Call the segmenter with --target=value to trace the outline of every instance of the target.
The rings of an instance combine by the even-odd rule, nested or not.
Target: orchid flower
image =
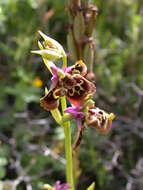
[[[91,107],[87,104],[86,106],[80,107],[74,107],[76,106],[68,107],[69,108],[65,109],[65,113],[69,113],[71,116],[72,117],[77,121],[77,125],[81,128],[82,124],[86,124],[89,128],[93,127],[97,128],[98,132],[101,133],[108,133],[110,131],[113,119],[115,118],[115,115],[112,113],[109,114],[103,110],[100,109],[100,108],[93,106]]]
[[[79,61],[75,63],[75,65],[68,67],[66,67],[62,69],[55,66],[53,66],[51,67],[52,75],[53,75],[51,80],[52,82],[52,84],[49,93],[42,98],[41,98],[40,102],[42,107],[47,110],[49,110],[54,109],[58,107],[58,101],[60,97],[65,95],[70,102],[72,104],[77,107],[79,107],[84,104],[84,103],[89,97],[93,95],[95,91],[95,87],[93,83],[87,80],[84,76],[86,73],[86,69],[87,69],[85,65],[82,61]]]
[[[95,127],[98,131],[101,134],[105,134],[109,132],[111,128],[112,122],[112,121],[114,118],[115,117],[113,113],[108,114],[103,110],[102,110],[97,107],[95,107],[94,103],[92,100],[88,102],[90,103],[84,103],[86,104],[82,106],[84,107],[77,107],[73,106],[66,108],[64,112],[67,113],[68,113],[72,116],[71,117],[75,119],[77,123],[78,129],[77,133],[76,138],[73,145],[73,149],[76,149],[80,144],[82,139],[84,128],[85,123],[87,125],[85,126],[92,128],[90,127]]]
[[[60,184],[62,183],[60,181],[56,181],[56,183],[54,187],[52,187],[52,186],[48,184],[44,184],[43,189],[41,190],[68,190],[70,186],[69,183]]]
[[[86,114],[85,119],[88,126],[89,127],[96,127],[99,133],[104,134],[108,133],[110,131],[112,124],[112,122],[115,117],[116,116],[112,113],[109,114],[103,110],[101,110],[101,109],[97,107],[92,107],[94,108],[90,108],[86,111],[85,116]]]
[[[68,190],[70,186],[68,183],[62,184],[61,185],[60,181],[57,181],[55,186],[54,189],[55,190]]]

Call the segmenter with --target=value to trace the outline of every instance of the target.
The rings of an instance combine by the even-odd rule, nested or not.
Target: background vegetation
[[[3,184],[6,190],[40,190],[43,183],[53,183],[58,179],[65,182],[64,170],[65,166],[64,151],[63,132],[61,128],[57,127],[50,115],[39,106],[39,100],[44,92],[44,86],[50,83],[49,74],[41,59],[37,56],[29,54],[31,49],[37,49],[37,41],[39,37],[37,30],[41,30],[62,43],[67,51],[66,39],[68,19],[64,1],[54,0],[1,0],[0,3],[0,189]],[[99,10],[99,14],[97,18],[95,43],[96,41],[96,46],[95,67],[94,67],[97,90],[95,97],[96,105],[110,112],[114,112],[116,116],[111,133],[107,136],[101,136],[94,129],[86,130],[80,151],[80,168],[77,172],[80,174],[78,182],[78,189],[82,190],[86,188],[92,181],[96,181],[96,190],[142,190],[143,184],[143,127],[142,123],[143,117],[143,15],[143,4],[142,0],[110,0],[106,1],[94,0]]]

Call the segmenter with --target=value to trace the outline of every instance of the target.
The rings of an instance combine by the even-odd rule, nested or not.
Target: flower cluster
[[[61,58],[64,58],[66,55],[62,46],[56,41],[50,38],[44,34],[39,30],[40,35],[44,38],[43,46],[39,41],[40,50],[32,52],[41,55],[46,65],[52,74],[50,90],[46,93],[44,97],[41,98],[40,103],[45,110],[50,111],[57,109],[59,106],[59,101],[62,96],[66,96],[70,103],[71,103],[71,107],[69,107],[64,110],[65,114],[62,118],[62,122],[68,119],[72,118],[76,120],[78,125],[79,133],[75,147],[79,144],[79,139],[81,139],[81,135],[85,126],[90,127],[88,128],[94,127],[101,133],[106,133],[110,130],[112,123],[113,118],[114,120],[114,113],[109,114],[97,107],[96,108],[94,101],[90,98],[92,98],[96,90],[94,83],[88,80],[86,76],[87,76],[87,68],[85,64],[84,64],[82,60],[77,61],[74,65],[68,67],[66,66],[62,68],[56,66],[53,62],[54,61]]]

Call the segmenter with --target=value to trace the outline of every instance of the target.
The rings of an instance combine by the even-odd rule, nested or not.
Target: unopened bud
[[[51,50],[37,50],[35,51],[31,51],[31,53],[38,54],[42,56],[44,58],[49,60],[50,61],[57,60],[55,59],[59,59],[63,56],[55,51]]]
[[[73,35],[72,31],[69,31],[69,34],[67,36],[67,42],[68,48],[70,55],[71,60],[75,62],[77,59],[77,52],[75,40],[73,36]]]
[[[84,34],[85,30],[85,26],[83,13],[82,12],[78,12],[76,16],[75,17],[73,25],[73,29],[74,35],[76,42],[80,42],[80,41]]]
[[[91,43],[87,43],[85,47],[84,46],[83,56],[83,60],[87,66],[87,69],[90,70],[91,70],[91,65],[93,65],[94,57],[94,48],[92,44]]]
[[[87,24],[87,32],[88,36],[93,36],[95,31],[96,18],[97,16],[98,10],[96,6],[94,5],[93,4],[90,8],[91,12],[88,17],[89,17],[89,20]]]
[[[42,190],[53,190],[53,188],[48,184],[44,184]]]
[[[49,37],[39,30],[40,31],[38,31],[44,40],[44,45],[46,49],[49,49],[50,48],[54,50],[55,49],[59,51],[61,53],[59,54],[65,55],[66,55],[66,54],[63,48],[60,44],[61,43],[59,43],[55,40]]]
[[[95,76],[93,72],[88,72],[86,76],[86,79],[92,82],[94,82],[95,78]]]

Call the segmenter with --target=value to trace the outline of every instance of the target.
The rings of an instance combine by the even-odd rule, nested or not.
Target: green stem
[[[65,53],[63,53],[63,67],[67,67],[67,55],[66,57]]]
[[[73,172],[72,159],[72,151],[71,136],[70,122],[68,121],[66,122],[64,122],[63,127],[64,127],[65,141],[65,146],[66,162],[66,175],[67,181],[70,185],[70,190],[74,190]],[[61,104],[62,110],[62,114],[64,114],[64,110],[65,110],[67,106],[66,103],[66,99],[64,95],[62,98],[61,96]],[[67,59],[65,55],[63,58],[63,67],[66,67],[67,65]]]
[[[65,146],[66,162],[66,175],[67,181],[70,185],[70,189],[73,190],[74,190],[73,174],[72,159],[72,152],[71,137],[70,122],[68,121],[69,122],[64,122],[63,127],[64,127],[65,141]],[[64,111],[66,108],[66,101],[65,97],[62,97],[61,100],[62,110]]]

